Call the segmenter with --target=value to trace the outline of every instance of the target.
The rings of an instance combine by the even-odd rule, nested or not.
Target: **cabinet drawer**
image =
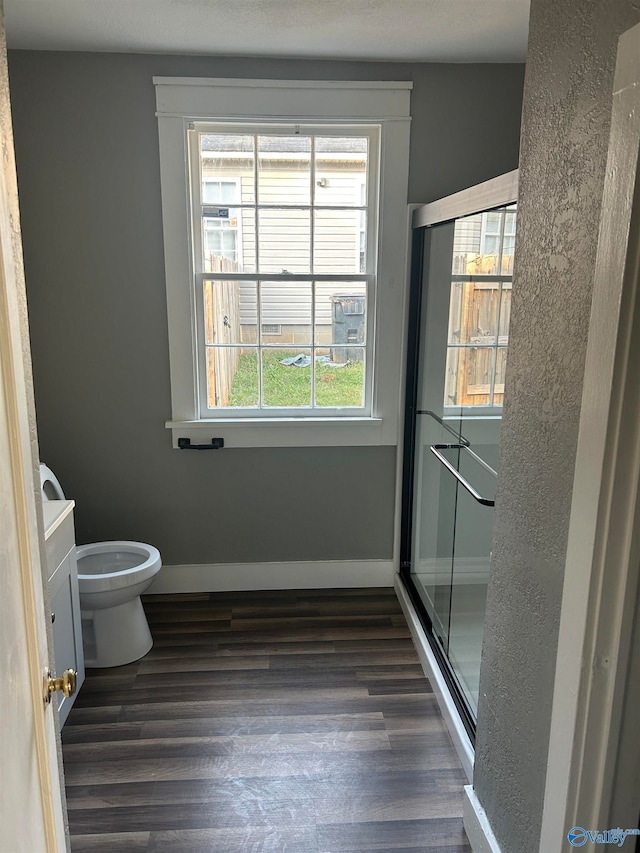
[[[74,533],[73,514],[69,513],[63,520],[55,531],[46,541],[46,554],[48,574],[48,580],[51,580],[52,575],[68,553],[74,546]]]

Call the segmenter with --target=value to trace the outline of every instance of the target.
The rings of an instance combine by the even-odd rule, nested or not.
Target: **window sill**
[[[224,438],[225,448],[258,447],[300,447],[393,445],[397,444],[395,431],[387,421],[376,417],[352,417],[348,418],[285,418],[197,420],[168,420],[165,425],[172,433],[173,448],[178,449],[178,438],[189,438],[195,444],[207,444],[214,438]]]

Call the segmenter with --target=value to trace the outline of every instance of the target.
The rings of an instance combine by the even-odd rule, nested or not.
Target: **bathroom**
[[[524,65],[520,64],[339,63],[330,61],[241,59],[192,56],[26,50],[9,50],[9,67],[41,460],[52,467],[74,505],[77,543],[122,539],[153,543],[162,553],[163,569],[157,578],[157,593],[238,589],[361,586],[390,587],[401,544],[399,503],[396,499],[400,462],[395,444],[342,447],[230,447],[211,453],[186,453],[172,447],[171,434],[165,425],[172,415],[158,141],[153,76],[299,79],[411,80],[413,84],[408,202],[417,206],[517,168]],[[473,437],[460,427],[455,443],[440,435],[428,438],[434,444],[462,444]],[[574,426],[565,411],[564,419],[556,425],[568,447]],[[539,460],[547,449],[534,440]],[[561,457],[553,474],[565,475]]]
[[[331,63],[246,61],[196,57],[10,52],[9,64],[41,460],[51,467],[68,498],[73,499],[77,543],[130,540],[156,545],[162,556],[162,591],[215,590],[279,587],[391,585],[395,543],[396,450],[394,446],[229,448],[211,453],[186,453],[172,448],[166,424],[171,411],[157,126],[153,104],[153,75],[302,77],[315,73],[332,80],[345,74],[345,67]],[[348,71],[355,79],[413,78],[409,201],[417,205],[514,168],[517,162],[523,67],[517,64],[465,66],[380,66],[355,63]],[[489,91],[502,102],[501,133],[497,136],[481,123]],[[476,128],[473,144],[460,151],[451,144],[468,121]],[[55,168],[41,155],[40,123],[47,126],[47,146],[56,153]]]

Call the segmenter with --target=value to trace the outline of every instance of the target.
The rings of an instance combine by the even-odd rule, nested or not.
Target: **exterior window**
[[[461,218],[455,224],[454,247],[447,352],[447,365],[444,406],[449,407],[498,407],[503,403],[511,301],[513,264],[515,244],[516,204],[505,208]]]
[[[298,125],[294,136],[289,128],[269,130],[256,126],[241,134],[222,125],[199,125],[188,131],[190,137],[195,287],[202,290],[202,315],[199,319],[199,371],[202,378],[201,415],[220,409],[277,410],[371,409],[368,391],[371,386],[367,302],[375,290],[375,264],[366,258],[366,230],[377,223],[377,209],[366,200],[378,198],[377,128],[344,128],[319,133],[313,126]],[[352,245],[359,245],[357,268],[354,275]],[[198,247],[198,222],[202,222],[202,252]],[[265,329],[280,328],[277,341]]]
[[[402,364],[408,218],[407,199],[410,83],[215,80],[155,77],[160,146],[172,405],[171,429],[175,448],[183,437],[199,444],[223,437],[226,446],[298,446],[396,444]]]
[[[224,258],[233,261],[238,261],[238,220],[237,211],[233,210],[228,206],[238,201],[239,184],[238,180],[216,180],[203,176],[202,187],[203,215],[203,247],[205,258],[205,265],[209,269],[213,269],[217,259]]]

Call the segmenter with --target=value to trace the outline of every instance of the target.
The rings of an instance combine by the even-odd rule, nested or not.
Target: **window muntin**
[[[455,224],[444,403],[445,407],[501,407],[503,401],[511,303],[513,262],[515,244],[516,204],[458,219]]]
[[[218,125],[196,125],[190,131],[192,222],[203,221],[203,228],[192,228],[201,417],[298,415],[371,414],[372,361],[366,354],[374,314],[366,309],[375,293],[375,258],[366,249],[377,244],[371,232],[377,221],[377,183],[378,127],[296,127],[297,134],[285,127],[252,128],[250,133]],[[266,326],[281,329],[277,336],[256,332]]]

